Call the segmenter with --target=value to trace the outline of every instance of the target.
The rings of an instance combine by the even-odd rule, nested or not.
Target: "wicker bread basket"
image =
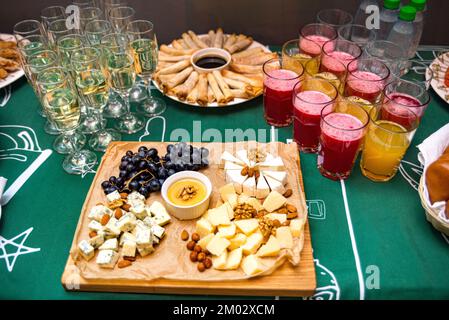
[[[424,192],[425,180],[423,175],[420,180],[419,189],[418,191],[420,196],[421,202],[422,205],[425,211],[427,220],[432,224],[435,229],[449,236],[449,223],[446,222],[441,219],[436,211],[430,207],[427,203]]]

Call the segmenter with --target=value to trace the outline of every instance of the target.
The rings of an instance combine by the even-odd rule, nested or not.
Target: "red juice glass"
[[[355,60],[361,56],[362,51],[358,45],[352,42],[346,40],[338,39],[326,42],[323,46],[322,50],[321,63],[321,67],[322,71],[332,73],[340,78],[345,77],[347,68],[349,63]],[[339,63],[335,63],[338,61]]]
[[[264,80],[264,116],[268,124],[277,127],[283,127],[288,126],[292,123],[293,108],[292,99],[291,99],[294,86],[301,81],[302,74],[300,75],[291,70],[283,69],[281,59],[276,58],[265,62],[263,66]]]
[[[408,129],[413,125],[414,120],[407,111],[406,109],[412,110],[417,116],[420,122],[430,101],[430,96],[424,86],[414,82],[403,80],[397,80],[385,86],[384,93],[384,97],[382,111],[382,118],[389,121],[397,123]]]
[[[314,24],[309,24],[303,27],[300,32],[300,37],[299,45],[302,52],[309,55],[313,57],[319,56],[321,54],[321,50],[323,46],[327,41],[336,39],[338,35],[336,31],[332,26],[324,24],[316,23],[312,23]],[[316,46],[318,43],[318,47]]]
[[[334,105],[338,95],[338,90],[332,83],[326,80],[317,78],[308,78],[297,84],[293,90],[294,120],[294,140],[298,145],[300,151],[307,153],[314,153],[318,150],[320,130],[320,119],[322,109],[329,104]]]
[[[371,102],[372,103],[378,102],[382,95],[382,92],[387,83],[390,73],[389,68],[381,61],[374,59],[358,59],[348,63],[348,74],[345,86],[344,95],[347,96],[356,96]]]
[[[354,103],[337,104],[329,105],[324,108],[321,113],[321,132],[319,142],[320,142],[317,160],[317,165],[320,172],[323,176],[333,180],[347,179],[351,173],[354,163],[361,148],[369,121],[369,114],[361,107]]]

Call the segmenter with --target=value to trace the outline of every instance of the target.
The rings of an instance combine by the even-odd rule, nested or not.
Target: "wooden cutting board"
[[[81,275],[70,254],[62,276],[62,284],[66,290],[77,291],[127,292],[144,293],[181,294],[224,295],[269,296],[308,296],[313,295],[316,288],[316,280],[315,271],[309,226],[307,221],[304,231],[304,244],[299,265],[295,267],[286,262],[271,275],[244,280],[222,281],[207,281],[171,280],[163,279],[151,280],[111,279],[85,279]],[[106,151],[89,193],[95,188],[100,188],[102,164],[108,159],[108,151]],[[305,198],[299,160],[297,155],[298,171],[298,177],[301,188],[301,197],[305,203]],[[143,143],[135,143],[134,151]],[[207,147],[204,143],[200,145]],[[150,147],[149,143],[144,144]],[[81,219],[78,228],[80,227]]]

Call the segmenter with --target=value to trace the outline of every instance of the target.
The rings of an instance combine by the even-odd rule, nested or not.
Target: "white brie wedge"
[[[288,184],[287,183],[287,173],[284,171],[275,171],[265,170],[267,171],[263,171],[263,174],[280,182],[284,185]]]
[[[233,183],[236,193],[241,194],[243,191],[243,184],[247,178],[246,176],[242,176],[239,170],[229,170],[227,171],[226,172],[226,182],[229,183]]]
[[[230,153],[228,151],[224,151],[220,159],[220,167],[222,168],[224,167],[226,162],[230,162],[234,163],[238,165],[244,166],[245,164],[245,163],[235,157]]]
[[[255,197],[256,195],[256,180],[254,176],[249,178],[243,183],[243,194],[247,195],[251,197]]]
[[[281,194],[281,195],[285,193],[285,189],[283,184],[280,182],[268,176],[265,176],[266,181],[270,187],[271,191],[276,191]]]
[[[259,199],[263,199],[267,197],[270,192],[270,190],[269,186],[266,181],[264,176],[263,173],[261,173],[258,180],[256,190],[256,198]]]

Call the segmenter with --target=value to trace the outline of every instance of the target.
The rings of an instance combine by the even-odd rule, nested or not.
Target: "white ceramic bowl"
[[[218,48],[214,48],[210,47],[210,48],[201,49],[194,53],[191,57],[191,62],[195,70],[200,73],[208,73],[217,70],[221,70],[225,68],[230,64],[231,60],[231,55],[228,51]],[[196,65],[196,62],[205,57],[217,57],[222,59],[226,61],[227,62],[223,65],[219,67],[210,69],[203,68]]]
[[[180,220],[190,220],[198,218],[204,214],[208,210],[209,206],[210,199],[212,192],[212,186],[211,182],[207,176],[198,172],[194,171],[182,171],[184,172],[179,172],[169,177],[162,186],[161,193],[163,199],[165,203],[166,207],[170,214],[174,216]],[[190,206],[179,206],[174,204],[168,199],[167,192],[170,186],[174,183],[178,181],[184,179],[195,179],[199,181],[205,185],[206,189],[206,197],[200,202],[194,205]]]

